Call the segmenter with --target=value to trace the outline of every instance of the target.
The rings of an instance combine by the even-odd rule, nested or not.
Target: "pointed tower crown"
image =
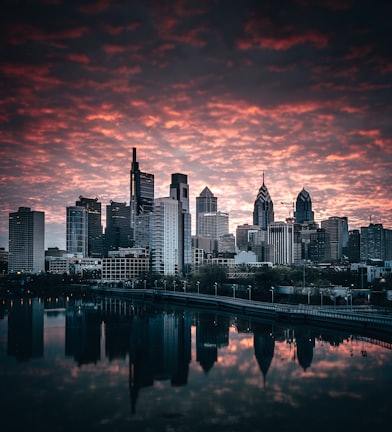
[[[202,197],[213,197],[214,195],[208,187],[206,186],[200,194],[199,196]]]

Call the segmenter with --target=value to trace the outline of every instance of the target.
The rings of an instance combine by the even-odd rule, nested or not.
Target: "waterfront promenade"
[[[265,318],[295,323],[332,324],[348,327],[375,330],[392,334],[392,310],[371,306],[330,306],[296,305],[262,302],[239,298],[182,291],[174,291],[151,289],[103,288],[95,287],[91,290],[96,293],[98,301],[101,296],[110,296],[124,300],[140,299],[155,303],[164,303],[189,307],[222,311],[257,318]]]

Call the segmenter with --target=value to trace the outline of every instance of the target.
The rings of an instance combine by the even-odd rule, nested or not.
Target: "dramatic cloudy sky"
[[[348,216],[350,229],[368,225],[369,219],[392,229],[392,116],[391,7],[388,2],[345,0],[239,1],[222,0],[196,1],[136,1],[6,0],[0,16],[0,202],[0,246],[8,248],[8,214],[23,206],[46,212],[46,246],[65,247],[65,207],[74,204],[80,195],[99,198],[104,208],[112,200],[129,202],[129,175],[132,147],[136,147],[141,170],[155,174],[156,197],[168,195],[171,173],[180,172],[188,175],[193,213],[196,198],[206,185],[218,198],[218,209],[229,212],[231,232],[241,223],[252,223],[253,206],[263,175],[274,204],[276,221],[291,216],[291,204],[303,187],[310,193],[317,222],[332,216]]]

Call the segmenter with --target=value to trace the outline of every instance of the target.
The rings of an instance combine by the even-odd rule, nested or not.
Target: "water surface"
[[[231,431],[349,431],[389,430],[392,395],[392,343],[384,336],[353,334],[344,330],[284,325],[278,322],[248,320],[244,317],[221,315],[217,313],[171,308],[158,309],[151,305],[136,303],[106,304],[103,309],[55,300],[33,299],[16,300],[2,304],[0,319],[0,426],[2,431],[182,431],[186,432]]]

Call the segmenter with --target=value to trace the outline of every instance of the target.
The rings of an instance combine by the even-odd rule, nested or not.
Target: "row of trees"
[[[213,294],[218,290],[220,295],[233,295],[235,290],[235,296],[247,298],[251,289],[253,300],[271,301],[271,287],[281,286],[326,288],[336,285],[353,288],[370,288],[374,291],[384,291],[392,288],[392,275],[376,281],[369,287],[362,275],[348,270],[340,271],[333,269],[324,269],[309,267],[305,268],[295,267],[270,267],[258,268],[246,274],[247,277],[228,278],[228,269],[215,265],[205,265],[200,267],[197,272],[189,273],[185,279],[178,276],[165,276],[152,272],[144,274],[137,280],[132,282],[133,288],[152,288]],[[44,273],[37,275],[9,275],[0,279],[0,291],[10,290],[15,291],[29,289],[33,294],[40,291],[51,292],[60,292],[70,290],[78,290],[78,286],[89,283],[88,277],[77,277],[70,275],[56,275],[48,273]],[[291,301],[299,300],[292,297]],[[277,295],[276,300],[280,300]]]

